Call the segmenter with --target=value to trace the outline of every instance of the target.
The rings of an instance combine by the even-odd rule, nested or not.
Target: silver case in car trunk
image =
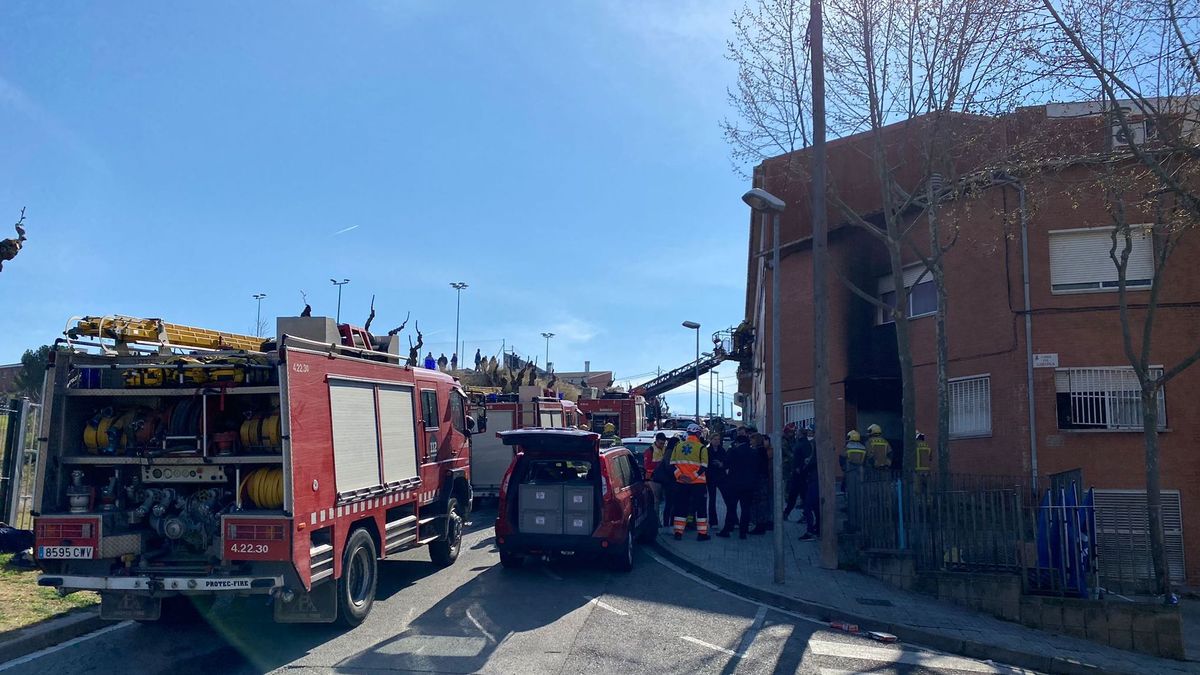
[[[549,510],[527,509],[522,508],[520,518],[520,532],[527,534],[563,534],[562,510]]]
[[[522,532],[533,534],[563,534],[563,486],[556,484],[547,485],[532,483],[534,484],[520,484],[518,501],[520,528]]]

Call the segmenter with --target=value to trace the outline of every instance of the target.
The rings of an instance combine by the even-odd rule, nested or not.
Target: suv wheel
[[[447,504],[447,521],[445,534],[437,540],[429,544],[430,556],[433,563],[440,567],[447,567],[455,562],[461,549],[463,526],[463,521],[457,497],[450,497]]]
[[[637,539],[638,543],[645,544],[651,544],[656,540],[658,532],[658,514],[652,510],[643,519],[642,527],[639,530]]]
[[[524,556],[521,555],[500,550],[499,554],[501,564],[504,568],[511,569],[520,568],[524,562]]]
[[[378,581],[377,557],[374,542],[366,530],[360,528],[353,531],[347,541],[345,549],[341,576],[338,580],[337,594],[338,602],[338,619],[344,626],[355,627],[362,623],[372,608]]]
[[[632,570],[633,566],[633,550],[634,546],[633,527],[632,521],[626,526],[625,543],[615,551],[610,561],[612,569],[619,572],[628,572]]]

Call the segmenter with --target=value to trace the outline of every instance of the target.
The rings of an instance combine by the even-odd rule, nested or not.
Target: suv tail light
[[[509,499],[509,486],[513,479],[514,470],[522,457],[522,453],[514,453],[514,457],[505,472],[500,484],[498,492],[498,507],[496,527],[496,532],[499,543],[503,543],[502,535],[515,530],[516,524],[510,520]]]

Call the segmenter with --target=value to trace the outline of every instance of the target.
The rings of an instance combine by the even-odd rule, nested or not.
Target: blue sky
[[[499,352],[502,340],[527,354],[543,354],[542,331],[552,331],[551,359],[559,370],[611,369],[624,379],[692,359],[695,339],[679,323],[688,318],[713,328],[737,323],[743,311],[747,214],[738,197],[747,185],[732,169],[718,126],[735,73],[722,57],[734,3],[675,1],[517,2],[84,3],[5,0],[0,15],[0,228],[28,207],[28,247],[0,273],[6,296],[0,362],[15,362],[23,349],[54,340],[72,314],[121,313],[244,332],[254,329],[254,292],[264,292],[263,315],[296,314],[305,290],[316,314],[334,314],[337,296],[329,277],[347,278],[342,315],[363,322],[373,292],[381,330],[413,312],[435,354],[453,350],[454,294],[448,282],[463,281],[462,336],[468,351]],[[690,409],[692,395],[685,390],[670,397],[675,410]],[[735,389],[730,363],[726,390]]]

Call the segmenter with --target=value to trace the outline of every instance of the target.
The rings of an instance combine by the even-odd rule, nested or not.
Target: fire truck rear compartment
[[[102,364],[111,366],[113,359],[76,354],[60,359],[71,371],[52,411],[49,455],[36,534],[39,557],[49,572],[79,574],[190,574],[235,573],[248,568],[246,560],[261,560],[277,550],[285,561],[290,553],[290,521],[283,517],[283,489],[278,386],[190,386],[170,387],[188,378],[180,373],[154,376],[152,388],[131,373],[150,372],[152,368],[96,368]],[[66,541],[56,516],[75,517],[92,516],[100,534],[91,558],[67,557],[52,560],[42,553]],[[123,365],[150,366],[157,361],[143,357],[121,358]],[[53,548],[51,555],[80,556],[80,550]],[[224,370],[218,362],[206,370],[206,377]],[[238,515],[239,524],[222,525],[227,516]],[[182,370],[198,367],[190,361]]]

